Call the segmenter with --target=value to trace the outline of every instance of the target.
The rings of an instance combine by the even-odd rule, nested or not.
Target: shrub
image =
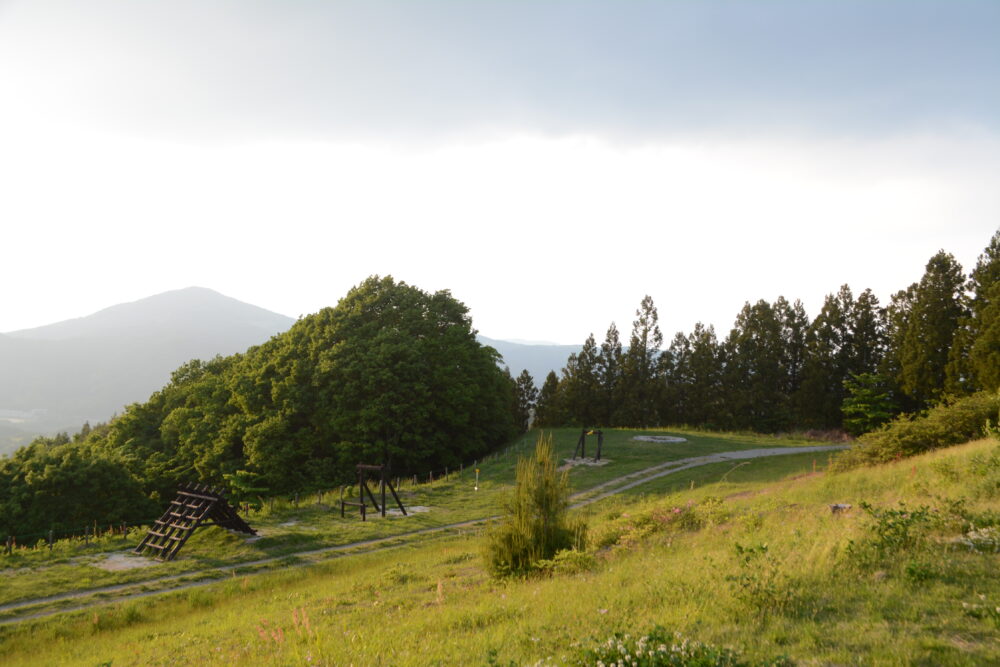
[[[891,563],[902,553],[912,552],[925,545],[929,531],[939,518],[925,505],[912,510],[901,502],[899,508],[877,508],[864,501],[860,506],[871,519],[867,527],[866,536],[859,542],[852,541],[848,546],[848,554],[853,558],[856,565],[863,567],[870,567]]]
[[[863,465],[873,465],[912,456],[936,449],[964,443],[983,436],[1000,411],[1000,394],[982,392],[967,397],[939,404],[923,415],[901,415],[881,429],[862,435],[859,439],[860,445],[843,453],[833,461],[832,470],[843,470]]]
[[[572,549],[558,551],[552,559],[544,559],[537,562],[535,568],[541,572],[552,574],[576,574],[593,570],[597,564],[597,560],[592,552]]]
[[[496,577],[525,574],[536,568],[539,561],[553,558],[558,551],[575,547],[583,548],[585,539],[585,525],[571,522],[567,518],[569,491],[567,473],[557,471],[551,436],[539,435],[533,457],[519,459],[516,467],[514,492],[503,502],[503,516],[500,521],[492,524],[487,531],[485,554],[488,570]]]
[[[782,573],[777,559],[770,553],[766,544],[760,544],[756,546],[744,546],[737,543],[735,549],[740,574],[727,576],[734,597],[745,605],[757,620],[765,621],[770,614],[783,612],[791,602],[791,589],[787,576]]]

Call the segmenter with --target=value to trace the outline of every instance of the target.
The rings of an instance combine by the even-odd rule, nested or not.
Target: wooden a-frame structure
[[[171,503],[161,518],[155,521],[153,526],[135,549],[135,554],[142,554],[147,550],[155,557],[165,561],[172,560],[196,528],[214,525],[239,532],[256,535],[256,531],[249,526],[238,514],[226,498],[223,490],[205,485],[182,485],[178,491],[177,497]]]
[[[381,516],[385,518],[387,509],[386,490],[388,489],[402,514],[406,516],[407,512],[389,478],[389,468],[388,464],[376,465],[358,464],[356,468],[358,479],[358,502],[345,501],[343,494],[345,490],[342,486],[340,504],[341,516],[345,517],[345,507],[357,507],[360,511],[361,517],[364,522],[367,517],[366,493],[376,511],[380,512]],[[381,504],[367,484],[369,475],[378,482],[381,499]]]

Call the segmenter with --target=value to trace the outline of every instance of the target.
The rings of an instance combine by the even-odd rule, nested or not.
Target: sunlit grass
[[[275,498],[247,519],[262,537],[254,541],[214,528],[197,531],[185,546],[177,560],[139,569],[109,572],[95,566],[110,554],[131,551],[144,532],[136,529],[126,541],[115,535],[100,539],[83,548],[81,542],[57,541],[54,551],[23,549],[8,557],[0,557],[0,567],[17,573],[6,578],[0,589],[0,604],[56,595],[82,589],[139,582],[235,564],[398,535],[497,514],[502,494],[512,485],[517,458],[532,449],[537,433],[529,433],[494,455],[429,482],[414,483],[411,477],[402,480],[400,494],[405,505],[430,508],[428,512],[414,512],[411,516],[382,518],[373,513],[362,523],[355,512],[341,519],[339,509],[340,488],[322,494],[302,494],[295,503],[291,498]],[[765,446],[816,444],[802,439],[771,439],[753,434],[710,434],[668,431],[648,431],[684,436],[689,442],[664,444],[634,441],[634,430],[606,429],[602,456],[611,462],[603,466],[573,468],[570,476],[571,488],[577,492],[621,476],[671,460]],[[552,431],[558,459],[572,458],[579,437],[580,429],[556,429]],[[587,456],[596,453],[596,436],[587,438]],[[476,467],[480,472],[476,491]]]
[[[500,663],[571,662],[586,648],[616,632],[641,633],[658,624],[701,641],[734,648],[751,660],[784,656],[808,664],[995,664],[1000,658],[1000,627],[975,604],[1000,604],[999,554],[973,551],[953,541],[963,527],[943,523],[920,550],[900,552],[895,559],[875,568],[860,567],[847,548],[852,540],[860,544],[871,537],[870,520],[859,508],[862,501],[893,508],[901,501],[940,509],[961,498],[970,513],[985,517],[998,511],[997,496],[962,472],[997,450],[996,442],[984,441],[883,467],[836,474],[813,473],[809,454],[765,459],[735,469],[732,463],[714,464],[695,488],[608,499],[586,508],[595,538],[605,531],[615,540],[600,551],[592,572],[499,583],[488,578],[482,564],[480,538],[472,533],[271,574],[234,578],[203,588],[0,629],[0,662],[7,664],[266,664],[485,664],[491,656]],[[736,546],[765,546],[776,572],[770,580],[758,565],[741,565]],[[847,513],[832,514],[829,504],[853,504]],[[676,509],[689,523],[671,524]]]

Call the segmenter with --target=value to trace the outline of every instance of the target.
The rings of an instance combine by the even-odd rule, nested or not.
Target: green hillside
[[[488,578],[482,558],[482,538],[475,533],[434,537],[394,548],[259,576],[235,576],[213,585],[0,629],[0,659],[6,664],[509,664],[592,664],[608,657],[608,639],[616,650],[635,651],[640,636],[655,633],[651,651],[667,640],[681,655],[711,657],[710,661],[647,664],[995,664],[1000,658],[1000,580],[994,577],[1000,556],[1000,444],[990,438],[880,466],[839,473],[824,473],[826,456],[807,453],[741,462],[726,461],[664,477],[659,488],[644,485],[579,510],[590,525],[591,550],[553,563],[545,576],[501,582]],[[756,446],[788,444],[755,436]],[[847,511],[832,513],[833,504],[851,504]]]

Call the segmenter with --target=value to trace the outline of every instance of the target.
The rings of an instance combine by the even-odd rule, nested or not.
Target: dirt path
[[[289,558],[314,559],[291,567],[300,567],[320,562],[319,557],[345,555],[344,552],[371,547],[378,549],[397,548],[398,544],[379,546],[387,543],[431,534],[459,531],[499,517],[491,516],[434,527],[421,529],[386,537],[303,551],[241,563],[134,582],[66,593],[0,605],[0,613],[13,612],[58,602],[77,600],[93,597],[112,595],[74,605],[24,614],[0,620],[1,626],[57,614],[71,612],[154,595],[175,592],[216,583],[240,569],[267,566]],[[843,445],[766,448],[720,453],[666,462],[613,479],[571,496],[571,509],[585,506],[658,478],[698,466],[725,461],[846,449]],[[169,586],[150,591],[141,589],[163,585]],[[197,581],[182,580],[203,577]]]

